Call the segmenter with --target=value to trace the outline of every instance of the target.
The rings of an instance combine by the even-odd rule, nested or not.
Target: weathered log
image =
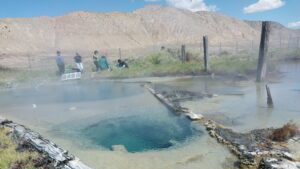
[[[167,98],[166,98],[161,94],[157,92],[152,88],[148,85],[145,85],[145,86],[148,90],[152,94],[160,101],[170,109],[175,112],[181,112],[188,118],[192,120],[199,120],[203,118],[204,117],[200,114],[196,114],[191,111],[188,109],[187,108],[176,105],[170,100]]]
[[[29,129],[22,125],[17,124],[11,121],[5,120],[0,118],[0,122],[2,126],[10,128],[12,131],[13,136],[17,142],[26,142],[33,146],[35,149],[43,154],[47,155],[52,162],[53,160],[55,168],[64,169],[90,169],[89,167],[85,165],[72,155],[68,154],[68,151],[62,149],[55,144],[48,140],[44,138],[39,134]]]
[[[57,147],[58,146],[48,140],[41,137],[39,134],[32,131],[28,129],[23,126],[15,124],[8,124],[11,125],[13,128],[13,133],[15,137],[19,140],[25,141],[29,143],[39,151],[41,152],[45,152],[51,159],[54,159],[55,165],[56,166],[58,166],[62,164],[68,162],[66,161],[72,160],[75,158],[73,157],[68,155],[68,152],[62,149]]]

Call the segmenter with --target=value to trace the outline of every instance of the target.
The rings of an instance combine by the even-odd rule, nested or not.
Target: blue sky
[[[300,28],[300,0],[0,0],[0,18],[10,18],[42,16],[57,16],[64,15],[71,12],[78,11],[103,12],[111,12],[115,11],[122,12],[129,12],[139,8],[141,8],[148,4],[159,4],[163,6],[171,6],[185,9],[193,11],[204,10],[216,11],[220,13],[242,19],[257,20],[270,20],[277,21],[287,26],[296,28]]]

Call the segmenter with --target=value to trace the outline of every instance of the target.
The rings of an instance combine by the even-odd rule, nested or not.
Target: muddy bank
[[[191,119],[199,122],[199,124],[205,126],[211,137],[215,138],[220,143],[228,147],[231,152],[238,157],[237,165],[241,168],[262,169],[269,168],[273,169],[286,168],[288,167],[298,169],[300,168],[300,160],[288,145],[293,144],[300,144],[300,133],[298,129],[289,131],[283,135],[285,135],[283,140],[276,140],[275,137],[280,138],[279,135],[285,132],[284,127],[278,129],[272,128],[260,129],[256,129],[246,133],[239,133],[216,122],[200,114],[194,114],[187,108],[181,106],[181,101],[187,100],[200,99],[213,96],[213,94],[199,93],[194,93],[187,91],[179,91],[171,87],[163,85],[151,85],[149,84],[145,86],[150,92],[164,104],[178,114],[181,114],[190,117],[191,113],[194,118]]]
[[[91,169],[83,164],[79,159],[68,153],[68,151],[62,149],[55,144],[48,140],[44,138],[40,135],[21,125],[15,123],[11,121],[0,118],[0,128],[6,128],[10,130],[11,136],[14,141],[18,145],[17,150],[20,151],[27,150],[31,151],[35,151],[41,154],[41,156],[38,160],[34,161],[34,165],[38,167],[35,168],[43,167],[47,168],[47,167],[51,168],[60,169]],[[12,169],[17,168],[15,169],[19,168],[27,162],[20,161],[12,166]]]
[[[239,133],[232,130],[219,125],[214,122],[210,120],[204,124],[209,133],[212,137],[217,139],[218,142],[225,145],[230,149],[232,153],[236,155],[239,159],[240,168],[257,168],[261,169],[270,167],[275,169],[276,168],[282,168],[278,166],[288,165],[288,163],[298,167],[300,167],[300,163],[299,159],[291,153],[291,149],[288,148],[287,144],[291,144],[300,141],[300,134],[299,129],[296,134],[287,138],[286,137],[286,141],[279,142],[275,142],[272,138],[277,129],[273,128],[260,129],[256,129],[246,133]],[[275,160],[267,160],[271,158]]]

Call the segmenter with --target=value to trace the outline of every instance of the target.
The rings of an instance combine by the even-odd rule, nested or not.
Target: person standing
[[[63,57],[61,56],[61,52],[59,51],[55,52],[57,53],[56,58],[56,62],[59,70],[59,74],[61,75],[64,74],[65,70],[65,65]]]
[[[96,50],[95,50],[92,58],[93,60],[93,62],[96,68],[96,71],[99,71],[98,56],[99,52]]]
[[[75,57],[74,58],[76,64],[79,71],[82,72],[83,72],[83,70],[82,57],[78,54],[80,53],[76,53]]]

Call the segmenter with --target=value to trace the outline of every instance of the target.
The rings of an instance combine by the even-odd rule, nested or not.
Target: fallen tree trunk
[[[74,157],[74,156],[69,154],[68,151],[62,149],[55,144],[48,140],[44,138],[39,134],[25,127],[25,126],[14,123],[14,122],[3,119],[0,118],[0,126],[3,126],[11,129],[12,130],[13,138],[18,142],[24,142],[28,143],[34,147],[35,149],[43,154],[47,155],[51,161],[53,161],[55,167],[59,169],[92,169],[82,163],[79,159]]]
[[[182,113],[190,119],[193,120],[199,120],[203,118],[204,117],[200,114],[196,114],[189,110],[176,104],[167,98],[162,95],[162,94],[157,92],[152,88],[148,85],[145,85],[145,86],[151,94],[152,94],[160,101],[170,109],[175,112],[180,112]]]

